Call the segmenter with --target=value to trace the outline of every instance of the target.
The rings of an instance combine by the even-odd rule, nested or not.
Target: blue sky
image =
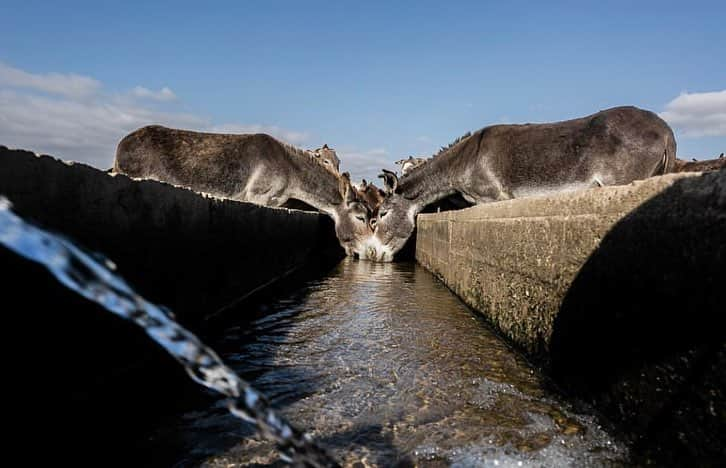
[[[3,0],[0,7],[0,143],[110,167],[117,140],[139,126],[154,123],[203,130],[238,132],[265,131],[302,147],[333,146],[354,178],[374,178],[380,168],[409,155],[428,155],[464,132],[495,123],[516,123],[560,120],[582,116],[616,105],[634,105],[658,112],[676,129],[680,157],[710,158],[726,150],[726,2],[397,2],[217,2],[212,6],[197,2],[20,2]]]

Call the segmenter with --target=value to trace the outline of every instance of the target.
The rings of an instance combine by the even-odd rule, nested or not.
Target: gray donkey
[[[471,203],[477,204],[543,193],[606,185],[617,185],[669,172],[674,165],[676,145],[673,133],[667,124],[654,113],[633,107],[616,107],[582,118],[554,123],[513,125],[497,125],[484,128],[445,149],[426,163],[414,169],[399,181],[395,173],[386,170],[380,177],[384,178],[387,195],[370,222],[375,233],[366,240],[365,257],[379,261],[391,261],[394,254],[402,248],[414,230],[416,215],[429,204],[457,193]]]
[[[266,134],[253,134],[239,135],[204,133],[166,128],[161,126],[147,126],[133,132],[122,139],[118,146],[113,171],[137,178],[149,178],[170,183],[213,195],[273,207],[297,206],[302,202],[329,215],[334,220],[337,237],[348,255],[362,254],[361,240],[370,235],[369,212],[348,178],[337,173],[337,155],[326,146],[312,153],[285,144]]]

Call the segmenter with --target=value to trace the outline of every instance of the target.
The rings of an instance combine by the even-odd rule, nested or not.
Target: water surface
[[[288,419],[311,432],[315,439],[344,464],[444,466],[589,466],[617,465],[626,460],[626,450],[599,426],[593,417],[577,413],[543,381],[543,377],[430,273],[412,263],[381,264],[345,259],[326,277],[308,283],[293,293],[269,303],[253,306],[262,317],[247,324],[229,327],[213,346],[231,367],[269,397]],[[148,442],[152,445],[174,443],[178,446],[177,466],[202,464],[217,467],[279,464],[272,445],[255,436],[227,413],[225,407],[212,405],[191,411],[157,429]]]

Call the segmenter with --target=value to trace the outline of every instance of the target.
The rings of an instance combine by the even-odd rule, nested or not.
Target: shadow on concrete
[[[669,464],[687,461],[690,465],[726,460],[726,328],[726,186],[717,182],[718,172],[676,181],[673,186],[644,203],[613,227],[579,272],[568,291],[555,320],[551,346],[551,366],[554,377],[565,389],[593,403],[635,438],[648,457]]]
[[[82,460],[81,464],[98,465],[99,455],[104,461],[122,455],[126,448],[119,442],[143,427],[145,415],[171,410],[188,392],[198,391],[176,362],[152,342],[138,327],[115,316],[64,287],[40,265],[29,262],[0,246],[0,263],[5,274],[2,281],[3,341],[7,356],[5,388],[11,395],[7,402],[6,424],[11,428],[8,444],[39,449],[32,454],[33,460]],[[171,391],[175,398],[167,398]]]
[[[248,425],[222,411],[228,437],[198,428],[196,435],[179,442],[177,433],[164,440],[146,441],[145,437],[183,412],[211,407],[221,398],[190,380],[180,365],[148,338],[139,327],[115,316],[63,286],[43,266],[28,261],[0,246],[0,264],[5,274],[2,280],[3,340],[7,358],[5,370],[10,394],[6,423],[13,429],[10,441],[23,446],[43,445],[43,451],[34,455],[34,460],[72,461],[76,464],[98,465],[113,466],[151,466],[156,463],[173,464],[184,454],[180,450],[185,441],[202,446],[213,444],[212,450],[224,451],[252,432]],[[266,313],[256,305],[272,298],[274,294],[285,294],[289,300],[303,301],[308,290],[299,286],[302,282],[326,273],[332,266],[327,258],[294,273],[281,282],[260,291],[237,304],[231,313],[220,316],[211,324],[205,324],[203,339],[219,352],[213,340],[220,328],[234,323],[241,327]],[[295,400],[280,398],[272,402],[279,409]],[[315,383],[308,378],[294,377],[290,381]],[[251,369],[242,377],[249,380],[255,377]],[[299,391],[295,394],[302,398],[306,393]]]
[[[333,221],[325,215],[272,209],[248,203],[209,198],[188,190],[151,180],[136,181],[122,175],[112,176],[80,163],[70,165],[49,156],[36,157],[33,153],[0,147],[0,194],[7,196],[21,216],[78,241],[92,251],[100,252],[119,263],[119,271],[145,298],[172,308],[182,324],[196,326],[208,314],[236,300],[239,296],[264,286],[303,265],[323,252],[342,259],[343,252],[336,240]]]
[[[19,215],[75,240],[92,251],[99,252],[118,263],[119,272],[145,299],[171,307],[182,324],[207,339],[216,324],[203,319],[243,295],[251,300],[272,285],[297,282],[337,263],[343,255],[328,217],[277,210],[225,200],[214,200],[155,181],[133,181],[123,176],[112,177],[82,164],[70,165],[52,158],[0,147],[0,193],[9,197]],[[44,268],[0,247],[0,290],[5,358],[5,388],[9,393],[6,423],[10,430],[9,445],[39,447],[29,455],[35,460],[73,460],[74,465],[127,465],[132,455],[130,445],[163,415],[178,412],[199,401],[211,401],[172,358],[154,344],[138,327],[117,317],[62,286]],[[247,307],[237,307],[234,314],[224,318],[242,323],[256,316],[244,317]]]
[[[475,205],[464,199],[462,195],[457,193],[437,201],[426,206],[422,209],[421,213],[434,213],[441,212],[464,209]],[[395,261],[415,261],[417,229],[415,228],[413,232],[400,251],[395,254]]]

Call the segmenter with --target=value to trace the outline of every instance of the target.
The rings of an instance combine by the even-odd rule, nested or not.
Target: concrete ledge
[[[726,427],[724,352],[726,296],[726,169],[715,173],[666,175],[629,185],[487,204],[455,212],[418,215],[416,259],[438,276],[469,305],[483,314],[502,334],[549,369],[560,384],[594,404],[630,432],[650,441],[657,439],[681,455],[701,459],[724,454],[724,444],[712,434],[723,434]]]
[[[37,156],[31,152],[9,150],[0,146],[0,192],[11,200],[18,213],[79,242],[90,250],[99,252],[114,260],[125,278],[147,298],[171,307],[183,321],[196,321],[249,293],[324,255],[339,255],[332,222],[327,216],[315,213],[262,207],[252,204],[213,198],[155,181],[136,181],[122,175],[113,176],[85,165],[66,163],[48,156]]]

